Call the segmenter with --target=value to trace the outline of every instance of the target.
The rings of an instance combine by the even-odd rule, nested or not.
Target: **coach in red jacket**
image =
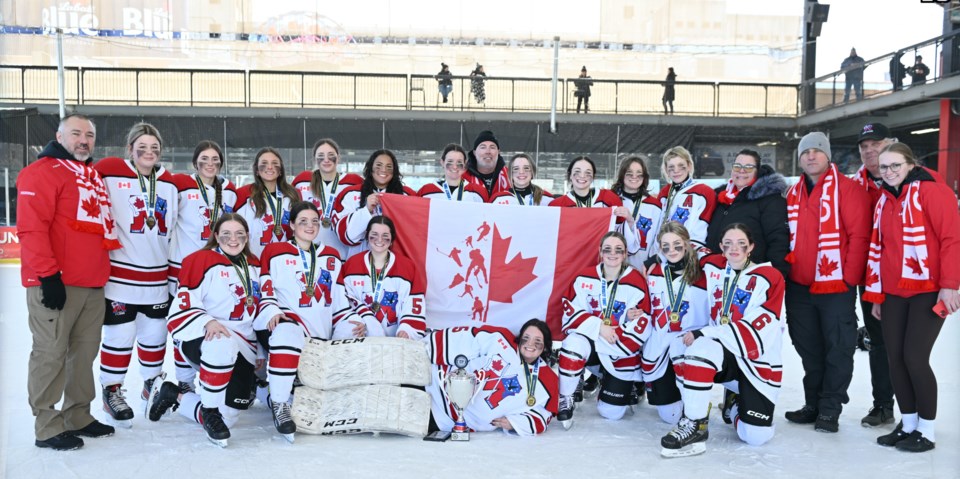
[[[108,281],[110,269],[108,250],[120,248],[109,208],[110,204],[103,182],[91,165],[91,156],[96,140],[95,124],[84,115],[70,115],[60,122],[56,136],[39,155],[39,159],[22,170],[18,177],[17,227],[22,249],[22,284],[26,287],[29,322],[33,343],[29,360],[28,397],[35,420],[36,447],[68,450],[80,448],[84,442],[77,436],[100,437],[112,435],[115,428],[100,423],[90,413],[90,403],[95,397],[92,363],[98,352],[105,305],[103,285]],[[62,410],[55,408],[63,398]]]
[[[862,187],[839,172],[830,159],[831,151],[829,141],[823,133],[814,132],[802,137],[798,149],[800,166],[803,171],[799,182],[787,192],[788,223],[790,231],[790,251],[786,260],[792,264],[786,288],[786,309],[789,332],[804,367],[805,404],[800,410],[787,412],[785,416],[791,422],[803,424],[815,423],[815,429],[824,432],[837,432],[842,405],[849,400],[847,390],[852,377],[857,331],[857,317],[855,312],[856,288],[863,278],[869,241],[870,221],[870,199]]]

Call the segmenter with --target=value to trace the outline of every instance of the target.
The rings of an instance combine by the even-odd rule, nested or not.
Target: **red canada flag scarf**
[[[839,185],[839,174],[835,165],[831,164],[823,180],[822,192],[820,197],[818,246],[815,279],[809,290],[814,294],[824,294],[844,292],[849,289],[843,279],[843,273],[840,246],[839,203],[838,199]],[[785,259],[790,263],[795,263],[796,259],[794,255],[800,208],[807,200],[807,190],[802,177],[787,193],[788,224],[790,232],[790,252]]]
[[[922,207],[919,201],[920,181],[913,181],[907,187],[906,195],[902,204],[901,216],[903,231],[903,263],[898,288],[914,290],[924,290],[935,289],[935,285],[931,282],[927,260],[928,256],[926,243],[925,224]],[[868,257],[866,287],[863,300],[875,303],[882,303],[886,297],[882,291],[880,261],[882,249],[882,240],[880,232],[881,214],[887,197],[884,193],[879,199],[873,215],[873,229]]]
[[[75,174],[79,197],[77,208],[76,219],[71,222],[70,226],[77,231],[103,235],[103,247],[107,250],[115,250],[122,247],[115,229],[115,222],[110,211],[111,203],[105,186],[97,171],[81,162],[57,159],[60,164]]]

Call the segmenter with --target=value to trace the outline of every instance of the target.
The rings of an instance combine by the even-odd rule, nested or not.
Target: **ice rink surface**
[[[812,427],[789,424],[782,413],[802,406],[801,365],[790,341],[784,341],[784,385],[775,415],[776,436],[761,448],[741,444],[731,426],[723,424],[715,407],[712,412],[707,453],[695,458],[661,459],[659,440],[671,427],[659,421],[655,410],[644,402],[621,422],[610,422],[600,418],[589,397],[576,411],[574,428],[565,432],[556,421],[538,438],[519,438],[497,433],[474,433],[469,443],[431,443],[408,437],[367,435],[332,437],[298,435],[295,444],[288,444],[275,432],[268,408],[257,401],[232,429],[229,448],[221,449],[208,442],[200,426],[175,413],[154,424],[143,418],[139,393],[142,382],[135,360],[126,381],[128,401],[137,413],[132,429],[119,429],[114,437],[85,440],[86,445],[79,451],[57,452],[34,447],[33,422],[26,395],[27,362],[31,347],[24,294],[17,267],[0,264],[0,478],[229,478],[254,477],[313,478],[368,477],[382,479],[398,477],[528,478],[727,477],[770,477],[943,478],[960,477],[960,373],[960,332],[956,315],[949,317],[933,352],[934,368],[940,384],[935,451],[914,455],[876,445],[875,438],[893,428],[872,429],[860,427],[860,419],[872,405],[867,353],[858,351],[850,395],[837,434],[816,433]],[[99,395],[93,406],[95,417],[103,418]],[[173,364],[169,349],[165,370],[173,377]],[[715,403],[720,401],[721,387],[714,387]]]

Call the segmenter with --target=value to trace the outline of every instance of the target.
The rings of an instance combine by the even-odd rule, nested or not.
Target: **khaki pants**
[[[46,440],[65,431],[80,429],[96,420],[90,413],[90,404],[95,397],[95,387],[92,364],[98,354],[105,307],[104,292],[102,288],[86,288],[66,286],[66,307],[61,311],[51,310],[41,304],[41,287],[30,287],[26,289],[30,328],[33,341],[29,362],[28,383],[28,399],[35,418],[35,435],[37,440]],[[62,397],[62,410],[55,409]]]

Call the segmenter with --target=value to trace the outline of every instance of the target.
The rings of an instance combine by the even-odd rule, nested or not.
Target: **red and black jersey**
[[[343,244],[348,246],[348,257],[367,250],[365,234],[367,225],[374,214],[381,214],[378,206],[373,214],[365,207],[360,207],[361,201],[362,185],[355,185],[342,190],[335,203],[333,217],[335,230],[339,239]],[[416,192],[404,185],[403,190],[405,196],[416,196]],[[383,193],[383,191],[374,191],[378,193]]]
[[[352,256],[344,265],[342,278],[347,296],[357,314],[362,316],[373,315],[380,322],[387,336],[394,336],[402,330],[412,338],[422,337],[426,328],[425,288],[414,264],[404,256],[391,252],[381,280],[378,281],[378,291],[374,291],[370,268],[370,251]],[[373,311],[372,306],[375,302],[379,306]]]
[[[706,246],[709,224],[716,206],[716,192],[705,184],[691,182],[678,189],[669,183],[662,187],[658,196],[661,205],[662,215],[661,225],[668,221],[675,221],[683,225],[690,234],[691,241],[698,249]],[[656,231],[659,232],[659,224]]]

